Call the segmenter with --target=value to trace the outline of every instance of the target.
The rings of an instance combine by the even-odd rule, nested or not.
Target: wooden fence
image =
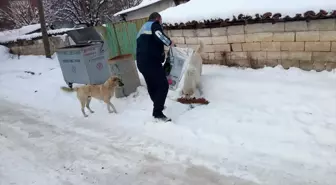
[[[107,24],[106,27],[100,26],[101,27],[96,27],[97,32],[99,32],[106,42],[107,42],[109,50],[109,57],[111,58],[122,55],[128,54],[132,54],[135,59],[136,43],[136,37],[138,32],[141,28],[144,23],[149,19],[146,18],[142,18],[144,19],[133,20],[131,21]]]

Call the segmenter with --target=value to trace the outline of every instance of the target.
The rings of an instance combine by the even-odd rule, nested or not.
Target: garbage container
[[[109,78],[110,74],[109,69],[107,63],[107,58],[105,55],[105,50],[102,44],[93,44],[89,45],[84,43],[83,45],[79,45],[69,46],[58,49],[57,54],[58,58],[65,82],[71,87],[72,83],[87,84],[102,84]]]
[[[108,64],[110,68],[111,74],[119,76],[124,84],[124,86],[122,87],[117,88],[115,92],[115,96],[118,98],[127,96],[131,94],[132,93],[136,92],[137,87],[141,86],[140,85],[140,81],[137,69],[135,63],[135,61],[132,54],[125,54],[127,55],[122,55],[112,58],[108,60]]]
[[[107,62],[108,57],[107,46],[101,38],[99,34],[92,28],[84,28],[86,29],[74,30],[67,33],[70,37],[74,44],[66,47],[60,48],[56,51],[65,82],[72,88],[72,83],[87,84],[103,84],[111,75]]]

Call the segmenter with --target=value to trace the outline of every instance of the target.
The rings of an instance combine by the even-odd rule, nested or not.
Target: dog
[[[201,53],[203,48],[203,44],[202,41],[195,50],[192,56],[184,77],[184,82],[182,90],[182,95],[188,98],[196,94],[197,88],[201,94],[202,87],[201,86],[201,80],[202,68],[203,60],[200,53]]]
[[[81,110],[85,118],[89,116],[85,113],[85,106],[91,113],[95,112],[90,108],[90,104],[91,100],[92,97],[105,102],[107,106],[107,109],[109,113],[117,112],[114,106],[111,102],[111,99],[114,95],[116,87],[120,87],[124,86],[124,85],[121,80],[121,79],[115,76],[112,76],[107,79],[105,83],[100,85],[85,85],[80,87],[70,88],[66,87],[62,87],[62,89],[66,92],[72,92],[76,91],[77,93],[77,97],[81,104]],[[113,111],[111,109],[112,107]]]

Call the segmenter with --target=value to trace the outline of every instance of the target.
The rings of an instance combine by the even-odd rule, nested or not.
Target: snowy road
[[[51,185],[102,184],[131,185],[143,184],[150,185],[158,184],[162,185],[167,184],[186,184],[201,185],[222,184],[251,185],[254,183],[238,179],[235,177],[227,177],[213,171],[203,166],[197,166],[185,163],[171,163],[163,161],[150,154],[137,153],[135,148],[146,148],[160,144],[153,141],[143,140],[137,140],[127,133],[120,130],[116,131],[105,131],[97,129],[91,124],[90,130],[84,126],[90,125],[88,121],[75,122],[57,118],[62,116],[46,112],[40,112],[31,108],[9,102],[0,98],[0,185],[26,185],[30,184],[41,185],[47,184]],[[166,148],[166,152],[169,152],[169,146],[164,146],[161,142],[160,147]]]
[[[173,91],[168,94],[166,114],[174,119],[174,124],[156,124],[151,122],[150,114],[152,107],[143,79],[136,92],[125,98],[112,98],[119,114],[108,114],[105,105],[99,101],[93,99],[91,108],[96,112],[83,119],[75,93],[65,93],[59,89],[65,85],[57,58],[49,60],[39,56],[24,56],[19,59],[7,57],[5,52],[0,59],[0,185],[56,185],[97,184],[101,185],[122,184],[136,185],[140,184],[153,185],[225,184],[266,185],[336,185],[336,85],[336,72],[308,72],[293,68],[286,71],[280,67],[255,70],[231,68],[206,64],[203,68],[202,82],[204,89],[204,95],[211,103],[206,106],[199,106],[189,111],[188,107],[172,100],[180,95]],[[36,75],[24,72],[31,71]]]

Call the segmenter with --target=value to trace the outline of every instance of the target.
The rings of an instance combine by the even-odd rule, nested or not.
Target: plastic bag
[[[164,65],[168,82],[169,84],[169,89],[172,90],[176,90],[179,86],[183,75],[188,66],[191,59],[193,53],[193,49],[189,48],[170,47],[166,61]]]

